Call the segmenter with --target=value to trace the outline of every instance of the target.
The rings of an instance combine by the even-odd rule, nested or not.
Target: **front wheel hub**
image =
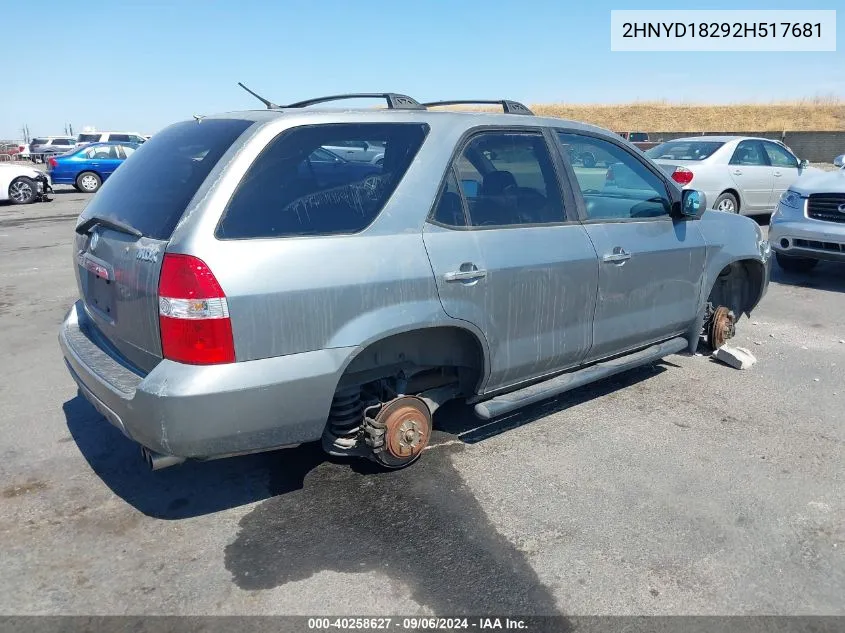
[[[708,337],[710,345],[714,350],[720,348],[728,340],[734,336],[735,332],[735,315],[730,309],[724,306],[719,306],[714,312],[711,319],[708,333]]]

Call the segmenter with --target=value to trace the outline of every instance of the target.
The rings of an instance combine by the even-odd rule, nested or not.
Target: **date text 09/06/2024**
[[[335,630],[365,630],[369,631],[398,629],[415,631],[424,630],[524,630],[529,629],[528,623],[520,619],[489,617],[476,618],[410,617],[399,618],[383,617],[345,617],[339,618],[320,617],[308,619],[308,629],[324,631]]]

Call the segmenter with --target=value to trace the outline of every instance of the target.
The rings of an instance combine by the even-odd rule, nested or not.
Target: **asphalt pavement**
[[[311,445],[260,455],[185,465],[153,473],[144,466],[138,450],[79,397],[58,350],[57,328],[76,296],[71,249],[72,227],[88,196],[61,187],[51,202],[23,207],[0,206],[0,455],[0,614],[508,614],[845,614],[845,415],[845,293],[845,267],[825,263],[807,275],[788,275],[776,268],[768,294],[750,320],[741,319],[734,343],[750,348],[759,361],[747,371],[734,370],[703,356],[674,356],[483,426],[464,405],[449,405],[437,413],[435,442],[415,466],[398,472],[377,472],[367,463],[332,461]]]

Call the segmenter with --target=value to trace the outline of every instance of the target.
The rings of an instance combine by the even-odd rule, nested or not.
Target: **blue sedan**
[[[131,143],[102,142],[89,144],[61,155],[51,157],[48,161],[48,173],[52,184],[65,184],[72,185],[81,192],[90,193],[96,192],[104,181],[121,165],[123,161],[137,149],[140,145]]]

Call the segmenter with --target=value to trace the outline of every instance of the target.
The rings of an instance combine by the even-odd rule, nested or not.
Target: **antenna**
[[[239,86],[258,99],[269,109],[279,109],[279,106],[264,98],[245,86],[242,82],[238,82]]]

